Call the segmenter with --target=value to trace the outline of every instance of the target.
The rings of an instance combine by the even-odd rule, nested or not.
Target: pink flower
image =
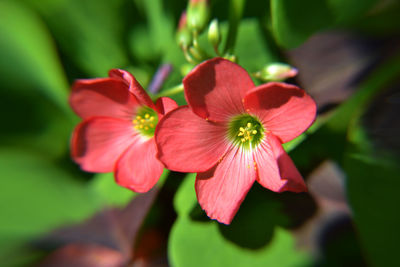
[[[141,86],[131,74],[122,70],[114,69],[109,72],[109,78],[103,78],[79,80],[75,83],[69,100],[72,108],[83,120],[74,130],[71,143],[71,151],[72,157],[80,166],[83,170],[93,172],[114,172],[116,181],[120,185],[138,192],[145,192],[152,188],[158,180],[163,171],[163,164],[156,158],[157,150],[154,140],[154,133],[159,120],[168,112],[178,106],[171,98],[161,98],[154,104]]]
[[[156,140],[159,158],[169,169],[182,172],[197,172],[195,187],[199,203],[209,217],[225,224],[230,223],[253,183],[257,181],[264,187],[276,192],[288,191],[299,192],[306,191],[306,186],[300,174],[287,154],[282,147],[282,143],[288,142],[299,135],[311,125],[316,115],[316,105],[312,98],[296,86],[283,83],[269,83],[256,87],[247,72],[236,64],[221,58],[215,58],[199,65],[188,74],[183,81],[187,106],[179,107],[165,116],[160,122],[156,132]]]

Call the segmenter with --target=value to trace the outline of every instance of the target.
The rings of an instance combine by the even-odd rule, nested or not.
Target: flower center
[[[253,148],[257,146],[263,140],[265,130],[261,122],[257,118],[247,114],[243,114],[232,118],[229,124],[229,128],[228,135],[230,140],[232,140],[235,145],[241,146],[245,148]]]
[[[134,130],[135,129],[141,134],[145,136],[150,137],[154,136],[155,128],[158,122],[158,116],[155,110],[152,109],[146,106],[143,106],[138,109],[135,117],[132,122],[134,126]]]

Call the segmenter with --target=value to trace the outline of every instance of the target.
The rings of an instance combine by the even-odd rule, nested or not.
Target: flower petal
[[[84,121],[77,126],[74,131],[71,142],[71,156],[80,165],[83,170],[93,172],[110,172],[114,170],[114,165],[120,156],[138,137],[133,128],[132,124],[128,121],[120,119],[107,117],[93,117]]]
[[[145,105],[154,109],[155,108],[154,104],[149,96],[143,88],[138,82],[133,75],[126,71],[119,69],[113,69],[109,71],[109,76],[112,77],[121,79],[128,87],[130,92],[136,97],[140,104]]]
[[[211,219],[215,219],[222,223],[229,224],[232,220],[249,190],[253,184],[256,178],[256,171],[254,166],[253,157],[251,153],[244,151],[237,147],[236,147],[227,153],[221,162],[214,168],[206,172],[200,173],[197,176],[195,187],[198,200],[200,205]]]
[[[73,109],[81,118],[85,119],[94,116],[106,116],[120,118],[130,118],[134,112],[134,107],[138,105],[138,102],[134,96],[128,90],[125,84],[120,80],[113,78],[101,78],[97,79],[91,79],[79,80],[75,82],[69,99],[70,104]]]
[[[257,181],[264,187],[276,192],[290,191],[297,192],[301,192],[306,191],[306,187],[302,178],[290,158],[284,150],[278,138],[269,133],[263,141],[257,151],[254,152],[254,158],[257,165],[258,176]]]
[[[275,83],[268,83],[255,88],[246,94],[244,105],[248,112],[258,116],[262,121],[267,130],[280,138],[283,143],[288,142],[302,133],[311,125],[315,118],[316,114],[316,105],[313,99],[303,90],[296,86],[283,83],[273,82]]]
[[[281,178],[288,181],[287,182],[280,192],[284,191],[299,192],[306,192],[307,188],[302,176],[297,169],[290,157],[283,148],[280,142],[276,137],[272,136],[270,140],[272,148],[274,152],[275,158],[277,159]]]
[[[156,104],[156,109],[160,114],[164,115],[178,107],[177,103],[172,99],[168,97],[161,97],[157,99]]]
[[[220,58],[214,58],[203,63],[194,68],[184,79],[183,82],[186,100],[194,113],[203,118],[207,118],[212,121],[225,121],[233,115],[243,113],[244,109],[242,101],[247,91],[254,87],[254,84],[247,72],[240,66],[228,60]]]
[[[136,192],[141,192],[141,193],[149,191],[158,181],[163,171],[163,165],[156,157],[157,149],[153,138],[143,142],[140,140],[131,145],[123,154],[116,164],[115,173],[115,178],[117,183],[122,186],[130,189]]]
[[[155,134],[156,141],[158,148],[158,157],[165,165],[168,169],[181,172],[200,172],[205,171],[214,166],[217,162],[225,153],[229,146],[228,142],[224,139],[227,131],[226,127],[220,123],[213,123],[199,117],[191,111],[188,106],[182,106],[172,111],[163,117],[157,126]]]

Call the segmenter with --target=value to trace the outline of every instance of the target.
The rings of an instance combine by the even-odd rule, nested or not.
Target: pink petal
[[[242,149],[236,147],[227,153],[221,162],[214,168],[206,172],[197,174],[195,186],[197,197],[200,205],[211,219],[215,219],[222,223],[229,224],[232,220],[237,211],[256,178],[256,171],[254,165],[252,154],[241,150]]]
[[[167,97],[160,97],[156,102],[156,109],[160,114],[164,115],[178,107],[177,103],[172,99]]]
[[[77,126],[74,131],[71,142],[71,154],[73,159],[80,165],[83,170],[93,172],[110,172],[114,170],[114,165],[120,156],[138,137],[134,130],[131,121],[108,117],[93,117],[84,121]]]
[[[125,84],[120,80],[113,78],[100,78],[98,79],[93,79],[79,80],[75,82],[69,99],[70,105],[77,114],[84,119],[94,116],[106,116],[120,118],[131,118],[138,103],[135,97],[128,90]]]
[[[261,144],[257,151],[254,152],[254,158],[257,165],[258,176],[257,181],[264,187],[276,192],[290,191],[297,192],[301,192],[306,191],[306,187],[302,178],[288,155],[283,149],[281,144],[277,137],[273,136],[272,134],[268,134]]]
[[[154,109],[155,108],[154,104],[149,96],[143,88],[138,82],[133,75],[126,71],[119,69],[113,69],[109,71],[109,76],[121,79],[128,87],[130,92],[132,92],[137,99],[141,105],[145,105]]]
[[[284,188],[283,187],[281,191],[303,192],[307,192],[307,188],[302,176],[297,169],[293,162],[289,156],[285,151],[282,146],[278,138],[272,136],[270,142],[276,158],[277,159],[280,172],[280,176],[287,181],[287,182]]]
[[[157,149],[153,138],[146,141],[139,140],[130,146],[123,154],[116,164],[115,174],[116,182],[120,185],[136,192],[147,192],[156,184],[163,171],[163,165],[156,157]]]
[[[212,121],[226,121],[233,115],[243,113],[244,109],[242,101],[247,91],[254,87],[254,84],[247,72],[240,66],[227,60],[220,58],[214,58],[203,63],[194,68],[184,79],[183,83],[185,90],[185,96],[188,103],[194,113],[203,118],[207,118]]]
[[[268,131],[279,137],[283,143],[288,142],[302,133],[311,125],[315,118],[316,114],[316,105],[313,99],[303,90],[296,86],[283,83],[273,82],[275,83],[268,83],[255,88],[246,94],[244,105],[247,111],[259,117]]]
[[[214,166],[217,162],[225,153],[228,149],[229,145],[225,138],[227,127],[219,123],[213,123],[199,117],[192,112],[188,106],[182,106],[172,111],[163,117],[157,126],[155,134],[156,141],[158,148],[158,156],[168,169],[181,172],[200,172],[205,171]]]

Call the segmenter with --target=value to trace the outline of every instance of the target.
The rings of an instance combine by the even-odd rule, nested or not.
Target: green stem
[[[169,96],[174,95],[183,91],[184,87],[183,89],[183,84],[180,84],[171,88],[161,92],[158,94],[157,94],[155,98],[157,98],[165,96]]]
[[[227,40],[225,46],[224,53],[233,53],[234,48],[237,34],[240,21],[242,17],[244,8],[245,0],[230,0],[229,15],[229,27]]]

